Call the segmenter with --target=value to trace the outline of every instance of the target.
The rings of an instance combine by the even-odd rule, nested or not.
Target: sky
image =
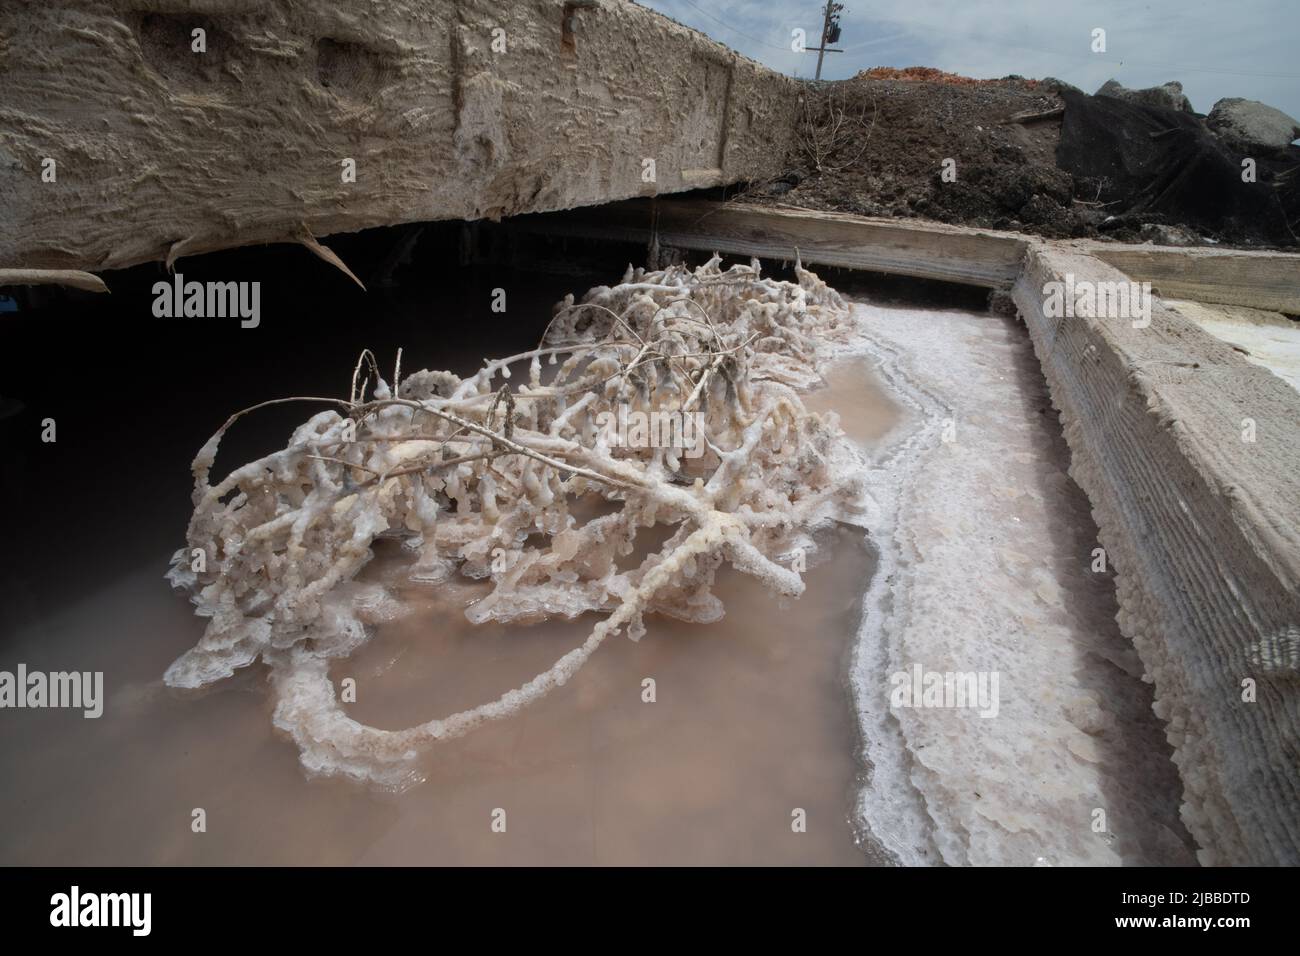
[[[1196,112],[1207,113],[1220,97],[1239,97],[1261,101],[1300,118],[1300,0],[944,0],[843,0],[841,53],[827,53],[823,79],[843,79],[871,66],[931,66],[980,79],[1016,74],[1031,78],[1056,77],[1092,93],[1112,76],[1127,87],[1145,87],[1179,79]],[[792,30],[801,27],[814,47],[822,26],[821,0],[638,0],[643,4],[697,29],[780,72],[807,78],[814,76],[817,54],[791,51]],[[1094,29],[1105,29],[1106,53],[1092,52]]]

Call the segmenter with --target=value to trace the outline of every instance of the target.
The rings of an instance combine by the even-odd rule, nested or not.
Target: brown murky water
[[[202,624],[161,579],[166,557],[151,550],[110,587],[72,604],[6,645],[0,668],[104,670],[107,705],[99,721],[60,711],[7,711],[0,723],[0,864],[860,864],[878,859],[856,847],[849,821],[859,770],[857,728],[844,674],[873,560],[860,532],[844,528],[829,535],[800,599],[782,606],[752,580],[725,570],[716,591],[728,607],[724,621],[704,627],[654,619],[640,643],[612,639],[571,682],[518,718],[484,728],[433,753],[424,783],[400,794],[379,793],[338,780],[308,780],[292,744],[272,731],[263,671],[255,667],[202,696],[173,694],[158,682],[166,665],[199,637]],[[468,581],[431,590],[405,590],[417,611],[377,630],[367,647],[334,667],[333,678],[355,677],[359,695],[351,714],[380,727],[402,727],[481,702],[532,677],[586,637],[594,618],[521,627],[469,625],[461,612],[481,586]],[[898,414],[859,362],[834,371],[830,388],[812,397],[815,407],[836,407],[854,437],[870,442],[886,431]],[[382,552],[366,575],[395,578],[397,557]],[[206,814],[206,833],[191,829],[196,807]],[[795,811],[806,815],[806,832],[793,832]],[[644,700],[646,679],[654,680],[654,702]]]
[[[840,425],[848,437],[861,445],[868,446],[880,440],[899,424],[902,413],[873,373],[866,358],[846,358],[831,365],[823,374],[827,386],[804,396],[804,404],[810,411],[824,413],[833,411],[838,415]]]

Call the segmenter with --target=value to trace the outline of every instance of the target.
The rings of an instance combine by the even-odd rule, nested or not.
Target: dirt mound
[[[853,79],[860,80],[886,80],[921,81],[966,86],[978,86],[1003,83],[1021,78],[993,79],[977,79],[947,72],[931,67],[912,66],[906,68],[876,67],[859,72]],[[1039,85],[1036,80],[1023,81],[1030,89]]]
[[[1131,243],[1177,235],[1185,245],[1208,241],[1247,246],[1294,246],[1296,241],[1279,217],[1182,215],[1177,205],[1143,202],[1143,195],[1162,183],[1146,184],[1129,195],[1116,196],[1104,178],[1082,174],[1076,163],[1058,160],[1066,100],[1108,102],[1106,97],[1087,97],[1057,80],[1028,80],[1018,77],[978,80],[924,67],[882,68],[867,70],[850,80],[805,86],[786,173],[775,181],[755,185],[741,198],[745,201],[848,212],[866,216],[919,218],[970,226],[1013,230],[1055,238],[1111,238]],[[1300,164],[1300,149],[1261,166],[1260,185],[1268,189],[1275,175],[1281,205],[1295,213],[1300,175],[1285,174],[1285,169]],[[1181,123],[1202,127],[1202,118],[1184,113]]]
[[[915,78],[921,71],[915,68],[899,72],[914,75],[907,79],[853,79],[806,90],[786,178],[751,191],[745,198],[874,216],[917,217],[990,228],[1025,229],[1056,237],[1087,234],[1088,216],[1072,207],[1072,178],[1055,167],[1060,120],[1026,124],[1007,124],[1012,114],[1045,112],[1061,106],[1056,94],[1034,82],[1015,79],[961,82]],[[955,181],[944,181],[945,159],[955,174]]]

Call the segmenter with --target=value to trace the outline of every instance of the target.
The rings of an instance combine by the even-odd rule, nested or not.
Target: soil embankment
[[[1211,243],[1293,249],[1300,218],[1300,147],[1247,149],[1216,132],[1199,114],[1114,96],[1088,96],[1058,80],[1005,79],[975,80],[926,68],[867,70],[850,80],[805,87],[785,171],[778,179],[751,186],[741,200],[883,217],[920,218],[961,225],[1012,230],[1052,238],[1097,238],[1176,245]],[[1243,182],[1242,161],[1254,160],[1254,182]]]

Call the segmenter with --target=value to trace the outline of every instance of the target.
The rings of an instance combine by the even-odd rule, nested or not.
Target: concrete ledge
[[[181,255],[415,221],[496,218],[761,178],[778,173],[793,126],[799,85],[646,8],[621,0],[566,5],[562,0],[393,0],[380,4],[323,0],[294,4],[233,0],[65,0],[0,8],[0,267],[100,271]],[[207,52],[191,50],[193,28],[206,30]],[[342,160],[356,162],[356,182],[343,181]],[[55,160],[56,182],[43,181],[45,158]],[[655,182],[643,181],[646,159],[655,161]]]
[[[1034,245],[1012,293],[1034,342],[1072,453],[1071,474],[1088,495],[1117,581],[1121,628],[1133,641],[1155,686],[1157,712],[1164,720],[1185,787],[1184,819],[1210,864],[1300,864],[1300,477],[1294,454],[1300,446],[1300,393],[1157,301],[1148,328],[1135,328],[1129,319],[1048,318],[1043,287],[1051,280],[1129,281],[1119,270],[1083,253]],[[1243,701],[1244,680],[1254,681],[1255,702]],[[1253,421],[1256,441],[1243,442],[1243,430]]]

